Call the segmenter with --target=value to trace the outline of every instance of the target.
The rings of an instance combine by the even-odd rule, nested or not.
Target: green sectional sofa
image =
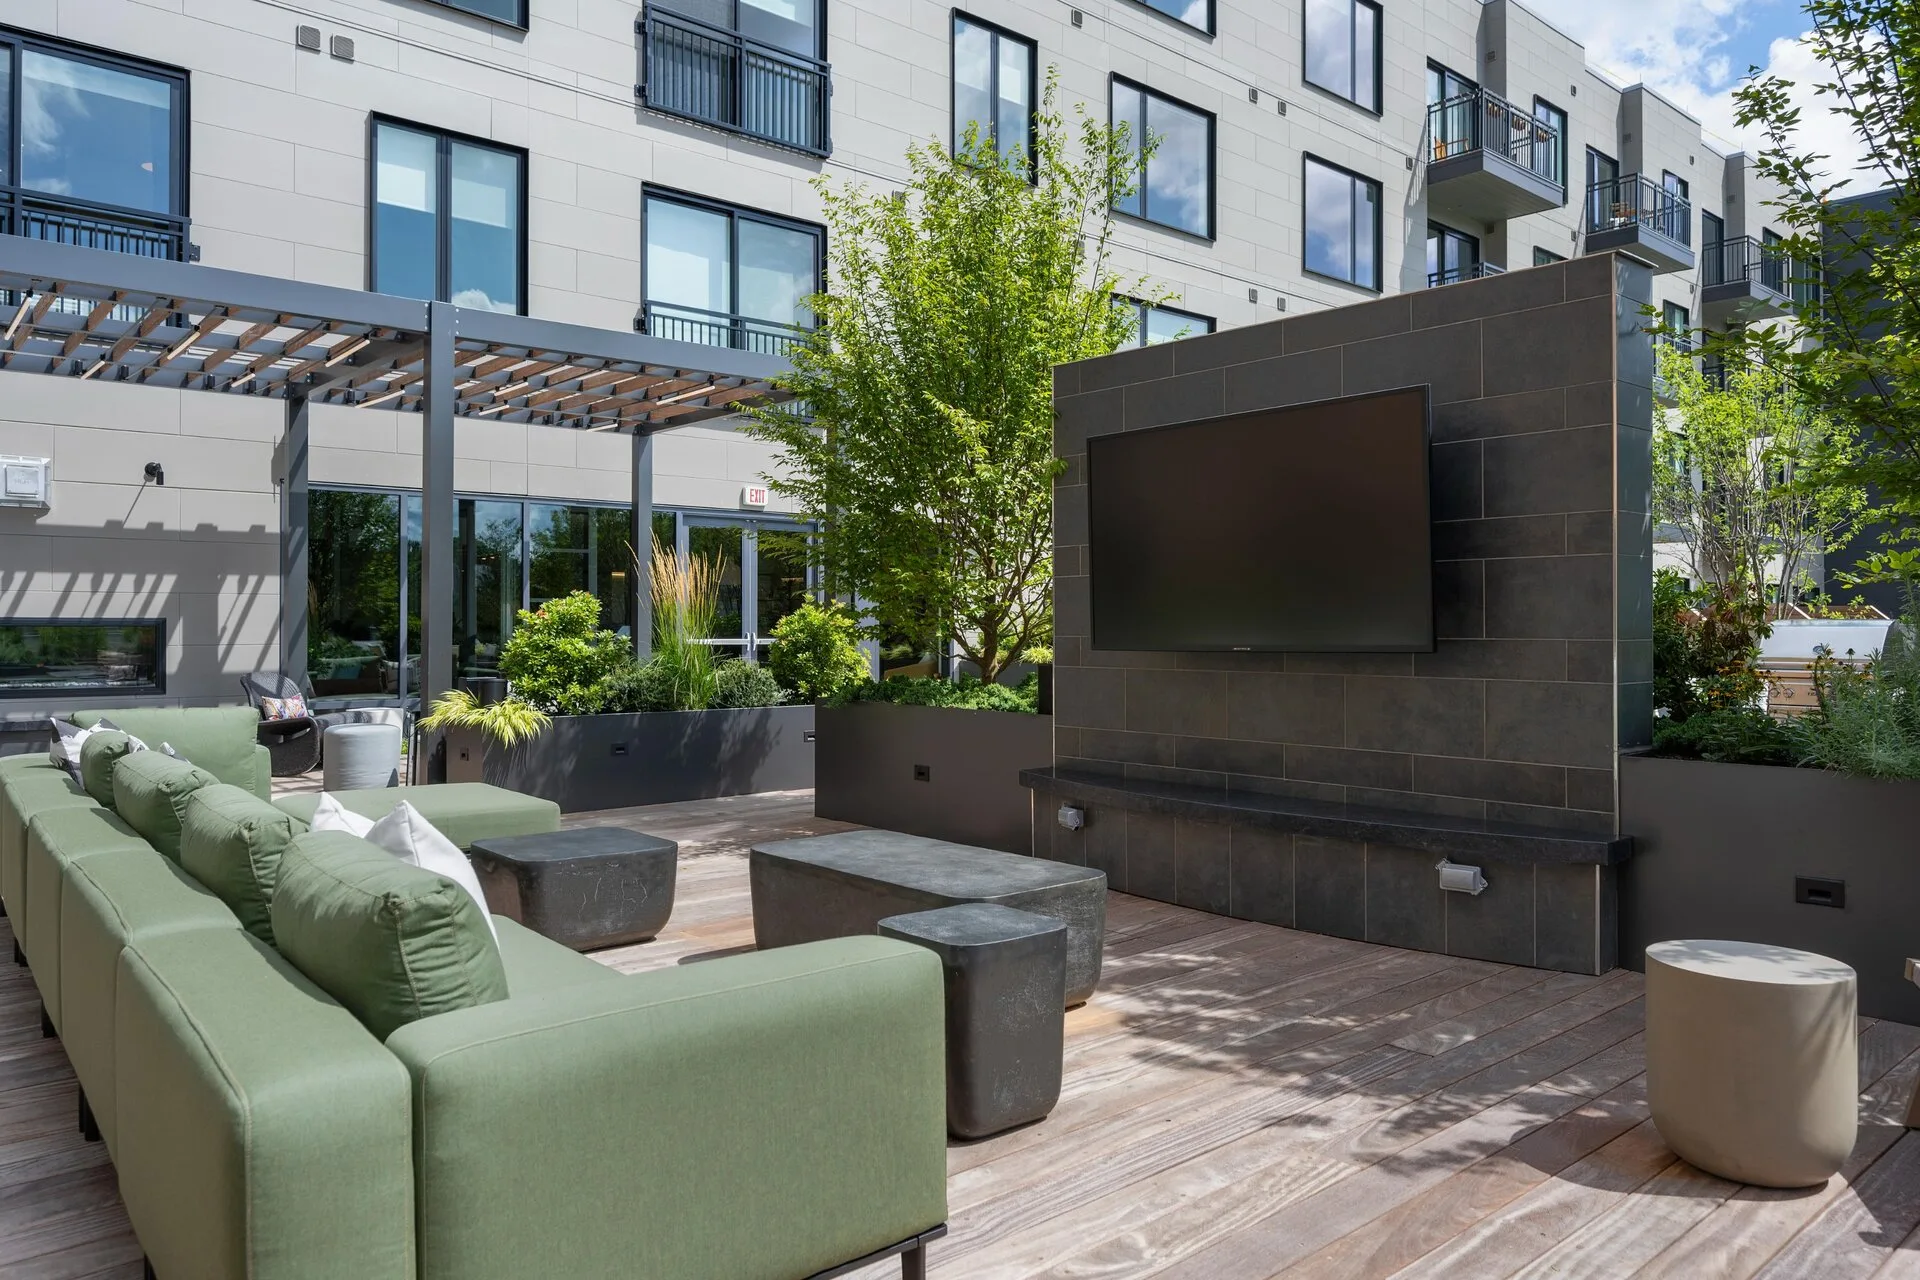
[[[344,834],[309,834],[295,798],[269,805],[231,726],[172,711],[165,740],[195,765],[146,751],[111,762],[113,805],[102,803],[44,755],[0,759],[0,831],[8,834],[7,907],[82,1088],[82,1123],[106,1141],[132,1223],[158,1280],[507,1280],[536,1275],[792,1280],[905,1248],[914,1269],[946,1215],[942,976],[931,952],[881,938],[846,939],[625,976],[496,916],[496,945],[461,898],[505,979],[490,1001],[415,1016],[381,1039],[343,986],[336,952],[309,975],[288,957],[315,956],[269,926],[314,878],[308,857],[364,843]],[[422,786],[406,796],[458,843],[547,820],[497,794]],[[271,911],[279,863],[304,869]],[[354,797],[357,812],[382,813],[397,795]],[[191,738],[196,729],[224,738],[231,758]],[[135,712],[104,713],[132,729]]]

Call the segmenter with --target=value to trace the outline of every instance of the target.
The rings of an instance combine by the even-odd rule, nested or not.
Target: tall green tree
[[[957,155],[933,141],[908,152],[909,179],[900,193],[818,181],[830,234],[831,287],[812,301],[819,328],[795,354],[785,385],[806,408],[806,416],[759,410],[752,430],[780,446],[780,474],[770,481],[824,530],[813,548],[833,595],[859,597],[885,630],[950,642],[991,681],[1026,648],[1051,640],[1051,487],[1060,467],[1052,453],[1052,366],[1108,353],[1130,337],[1134,319],[1112,299],[1127,290],[1111,265],[1112,200],[1132,188],[1142,160],[1123,127],[1108,130],[1079,108],[1071,127],[1057,109],[1055,78],[1050,74],[1037,116],[1033,152],[1003,153],[971,126]]]
[[[1920,510],[1920,186],[1920,5],[1913,0],[1805,0],[1812,50],[1832,78],[1816,86],[1823,106],[1844,120],[1867,157],[1836,173],[1836,158],[1809,151],[1800,140],[1801,117],[1789,81],[1757,74],[1736,92],[1736,120],[1767,138],[1755,164],[1786,193],[1776,204],[1776,217],[1790,231],[1780,250],[1791,256],[1796,287],[1791,326],[1746,329],[1706,338],[1708,354],[1768,364],[1805,383],[1825,414],[1868,446],[1843,461],[1837,475],[1848,483],[1873,485],[1889,504],[1896,544],[1909,538]],[[1920,580],[1920,549],[1894,545],[1867,566],[1874,577]],[[1878,190],[1873,200],[1851,199]]]

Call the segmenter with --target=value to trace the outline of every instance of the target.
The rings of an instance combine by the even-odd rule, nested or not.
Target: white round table
[[[1852,967],[1813,953],[1764,944],[1681,939],[1648,946],[1645,990],[1647,1091],[1650,1113],[1661,1135],[1676,1154],[1709,1173],[1740,1182],[1772,1187],[1803,1187],[1821,1183],[1837,1171],[1854,1147],[1858,1122],[1857,979]]]

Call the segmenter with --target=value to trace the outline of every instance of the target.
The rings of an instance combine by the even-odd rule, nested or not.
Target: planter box
[[[555,717],[549,730],[530,743],[507,749],[484,743],[470,730],[447,735],[447,780],[483,782],[552,800],[568,813],[720,797],[766,791],[806,789],[814,785],[813,705],[764,708]]]
[[[822,817],[1019,854],[1032,855],[1031,796],[1020,780],[1021,769],[1050,766],[1054,757],[1052,716],[873,703],[819,708],[815,811]]]
[[[1621,830],[1635,838],[1635,855],[1621,868],[1621,964],[1644,971],[1646,945],[1675,938],[1724,939],[1770,943],[1813,951],[1848,963],[1858,972],[1860,1014],[1920,1025],[1920,990],[1903,979],[1904,960],[1920,954],[1920,847],[1915,838],[1920,782],[1861,779],[1825,771],[1628,756],[1621,760]],[[1796,902],[1797,876],[1845,882],[1843,908]]]

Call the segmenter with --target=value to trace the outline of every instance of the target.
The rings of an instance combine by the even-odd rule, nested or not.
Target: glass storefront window
[[[310,496],[308,671],[317,695],[397,693],[400,596],[398,498],[394,494],[316,490]]]
[[[691,557],[704,558],[716,563],[721,584],[713,631],[714,639],[738,639],[743,637],[745,620],[742,570],[745,529],[737,525],[696,525],[689,526],[687,554]]]
[[[515,613],[523,606],[522,559],[523,503],[517,500],[501,501],[461,499],[458,503],[454,613],[457,656],[456,673],[462,675],[497,675],[500,650],[513,628]]]
[[[768,637],[779,621],[800,607],[808,597],[807,535],[801,531],[764,528],[758,531],[756,542],[757,616],[755,631],[760,640],[758,654],[764,658]]]

